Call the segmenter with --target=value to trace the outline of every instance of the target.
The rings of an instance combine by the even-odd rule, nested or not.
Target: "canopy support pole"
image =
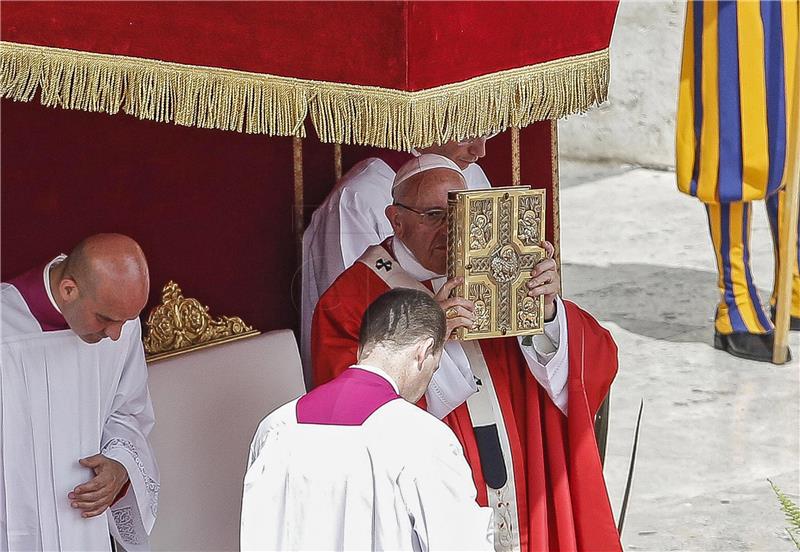
[[[342,176],[342,146],[338,143],[334,143],[334,166],[335,182],[338,183]]]
[[[303,163],[302,140],[300,137],[293,137],[293,163],[294,185],[294,211],[293,215],[296,246],[297,265],[302,271],[302,240],[304,229],[304,194],[303,171]]]
[[[557,120],[551,120],[551,165],[552,199],[551,197],[552,211],[553,245],[555,249],[555,254],[554,258],[557,264],[559,271],[559,278],[561,278],[560,228],[560,206],[559,179],[560,177],[558,152],[559,148],[558,141],[558,127]],[[561,283],[563,287],[563,281]]]
[[[520,129],[517,127],[511,127],[511,152],[512,174],[512,185],[517,186],[521,184],[520,146]]]
[[[772,362],[776,364],[784,364],[787,360],[791,302],[792,298],[792,273],[797,254],[798,209],[800,209],[800,200],[798,196],[800,184],[800,163],[798,159],[800,152],[800,101],[798,94],[800,90],[800,37],[799,35],[795,60],[795,65],[791,119],[789,121],[789,148],[786,169],[785,199],[783,212],[778,224],[780,237],[782,228],[785,238],[778,248],[780,269],[778,273],[773,353]]]

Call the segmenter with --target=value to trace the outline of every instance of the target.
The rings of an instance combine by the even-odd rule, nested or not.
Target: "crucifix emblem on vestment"
[[[387,272],[392,270],[392,261],[381,258],[379,258],[376,262],[375,266],[379,270],[386,270]]]

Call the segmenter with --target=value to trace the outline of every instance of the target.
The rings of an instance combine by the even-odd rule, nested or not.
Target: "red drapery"
[[[608,48],[617,1],[501,2],[474,1],[460,2],[421,1],[345,2],[3,2],[3,15],[0,30],[5,41],[224,68],[307,79],[376,86],[413,91],[461,81],[477,76]]]
[[[181,285],[187,297],[197,297],[216,314],[238,315],[258,329],[296,328],[298,315],[292,292],[299,285],[293,225],[293,176],[291,139],[165,125],[128,117],[45,108],[37,103],[2,102],[0,197],[0,275],[4,281],[73,246],[80,239],[95,232],[114,231],[130,234],[142,244],[151,265],[151,298],[144,314],[160,302],[160,289],[170,278]],[[303,141],[306,221],[334,184],[333,146],[310,138]],[[521,130],[523,182],[551,186],[550,123],[544,122]],[[510,140],[507,132],[489,141],[482,166],[495,186],[511,183]],[[344,169],[373,152],[374,148],[344,147]]]
[[[2,278],[8,278],[68,248],[88,234],[103,231],[125,232],[140,240],[150,259],[153,285],[150,307],[160,302],[160,288],[169,278],[179,282],[187,296],[197,296],[218,314],[238,315],[262,330],[296,326],[297,310],[293,300],[299,280],[294,246],[292,140],[161,124],[129,117],[45,108],[37,103],[2,102]],[[387,87],[412,91],[502,70],[599,50],[608,46],[617,2],[445,2],[3,2],[0,29],[4,41],[138,57],[310,79]],[[520,131],[522,182],[547,188],[553,202],[551,123],[542,121]],[[311,132],[304,143],[305,221],[334,184],[333,146],[317,141]],[[490,140],[482,166],[495,186],[511,182],[511,147],[508,132]],[[372,152],[370,147],[344,146],[343,170]],[[553,239],[552,204],[546,235]]]

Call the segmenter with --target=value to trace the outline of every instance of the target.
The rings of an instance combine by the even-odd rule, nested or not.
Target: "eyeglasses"
[[[484,140],[488,140],[498,135],[500,132],[494,132],[479,137],[461,140],[456,143],[460,146],[467,146],[472,144],[477,141],[482,139]]]
[[[423,224],[433,227],[438,226],[444,222],[447,216],[447,209],[435,208],[424,211],[421,211],[397,202],[392,204],[409,211],[421,217]]]

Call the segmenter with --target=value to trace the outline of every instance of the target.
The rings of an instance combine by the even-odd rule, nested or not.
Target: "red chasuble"
[[[480,347],[492,378],[510,443],[517,502],[519,537],[522,550],[582,550],[587,551],[622,550],[606,489],[593,428],[594,415],[605,397],[617,370],[617,349],[611,335],[587,313],[572,303],[565,301],[569,342],[568,417],[559,410],[532,376],[515,338],[482,339]],[[315,385],[327,382],[356,362],[360,322],[368,304],[390,288],[369,266],[357,261],[340,276],[322,296],[314,313],[312,332],[312,350]],[[454,432],[462,445],[478,491],[478,502],[485,507],[489,502],[474,430],[465,402],[443,420]]]

